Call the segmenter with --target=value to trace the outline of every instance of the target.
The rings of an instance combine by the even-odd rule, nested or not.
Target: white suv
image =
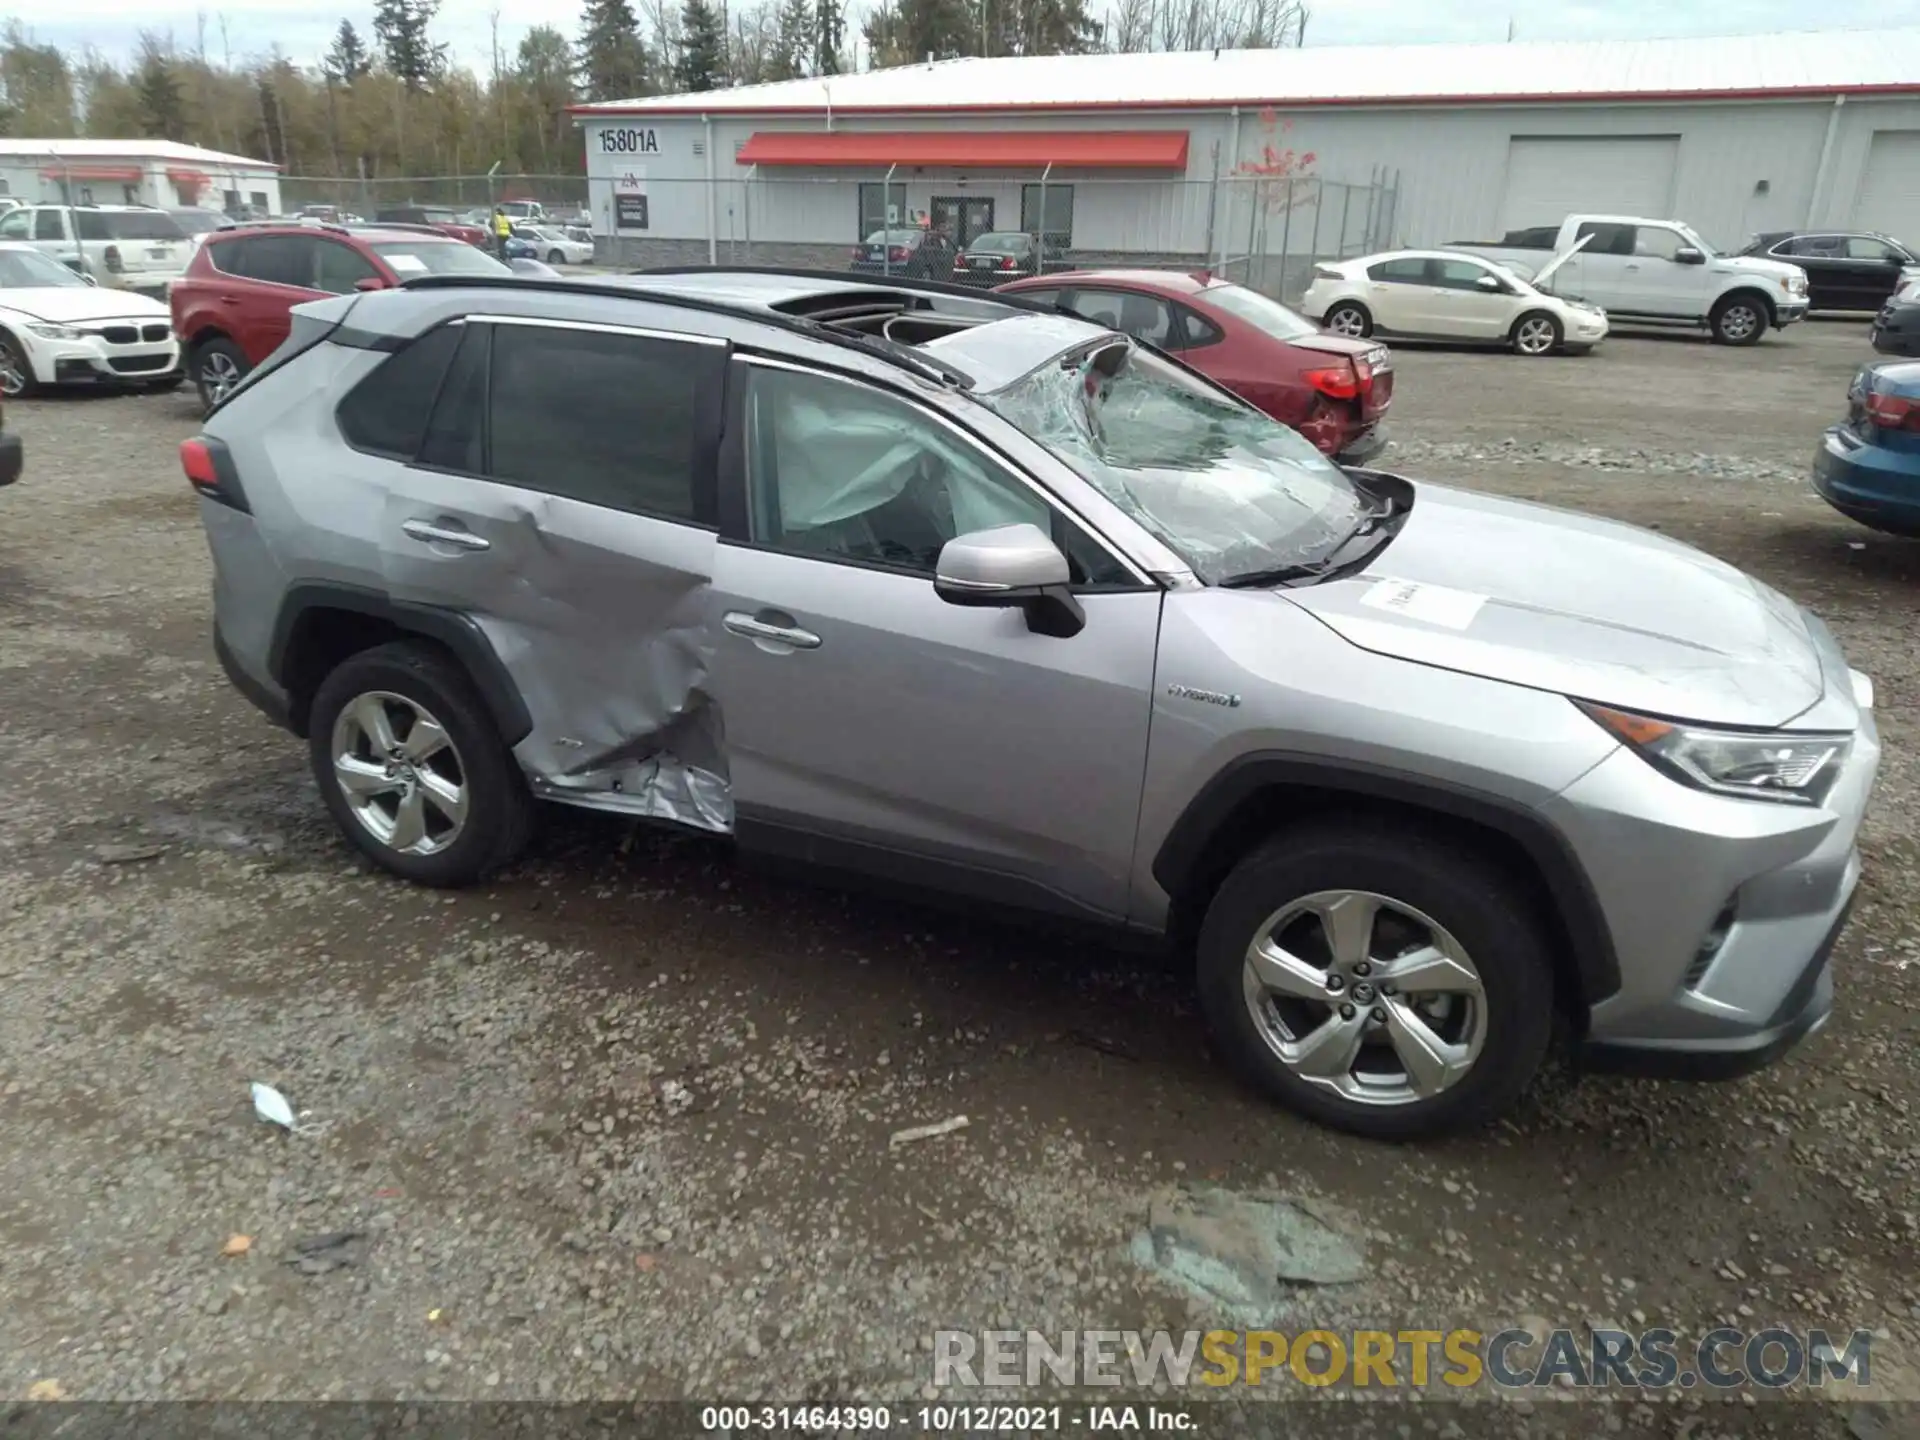
[[[147,293],[164,300],[171,282],[184,272],[194,247],[178,222],[164,211],[151,207],[115,205],[39,205],[18,208],[0,217],[0,240],[28,242],[101,286]]]

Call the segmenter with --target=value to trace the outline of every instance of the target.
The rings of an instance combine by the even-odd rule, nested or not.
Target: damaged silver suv
[[[1196,954],[1199,996],[1220,1054],[1267,1094],[1320,1121],[1377,1137],[1419,1137],[1497,1115],[1522,1092],[1561,1025],[1590,1062],[1654,1073],[1727,1076],[1764,1063],[1825,1022],[1832,1004],[1828,960],[1859,876],[1855,840],[1879,758],[1870,689],[1819,621],[1771,589],[1680,543],[1616,523],[1332,464],[1292,433],[1157,351],[1034,304],[921,282],[704,269],[575,282],[442,278],[300,306],[291,338],[182,447],[216,565],[216,650],[234,684],[308,744],[321,793],[349,840],[393,873],[436,886],[470,882],[514,858],[543,799],[733,835],[740,847],[1168,938]]]

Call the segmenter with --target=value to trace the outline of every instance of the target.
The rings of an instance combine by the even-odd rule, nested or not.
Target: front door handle
[[[457,528],[422,519],[409,519],[403,523],[402,530],[411,538],[426,543],[442,543],[473,551],[483,551],[490,548],[490,541],[464,528]]]
[[[724,627],[729,633],[752,640],[788,646],[797,649],[812,649],[821,646],[820,636],[798,627],[781,625],[759,619],[744,612],[728,612],[723,618]]]

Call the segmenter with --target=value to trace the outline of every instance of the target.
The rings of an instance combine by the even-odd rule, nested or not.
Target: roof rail
[[[524,291],[531,285],[547,291],[631,300],[637,299],[702,313],[752,319],[798,335],[869,355],[957,389],[971,389],[974,377],[914,347],[845,330],[769,308],[761,308],[704,297],[581,278],[566,277],[531,281],[517,275],[426,275],[403,281],[402,290],[474,289]],[[756,272],[845,281],[846,275],[826,272],[769,269]],[[656,273],[725,273],[730,267],[689,267],[679,271],[632,271],[630,278]],[[970,294],[961,287],[944,287],[957,294]],[[748,267],[736,267],[733,273],[740,273]]]
[[[935,280],[886,274],[827,270],[799,267],[712,264],[649,267],[623,272],[632,275],[731,274],[769,275],[930,293],[1044,314],[1058,314],[1056,306],[1018,294],[1007,294]]]

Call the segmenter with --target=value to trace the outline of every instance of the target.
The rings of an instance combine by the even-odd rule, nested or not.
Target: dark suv
[[[287,338],[293,306],[328,295],[393,287],[407,279],[430,274],[502,276],[513,272],[473,245],[422,230],[290,224],[237,229],[209,234],[169,296],[173,327],[183,349],[187,371],[208,409]]]

